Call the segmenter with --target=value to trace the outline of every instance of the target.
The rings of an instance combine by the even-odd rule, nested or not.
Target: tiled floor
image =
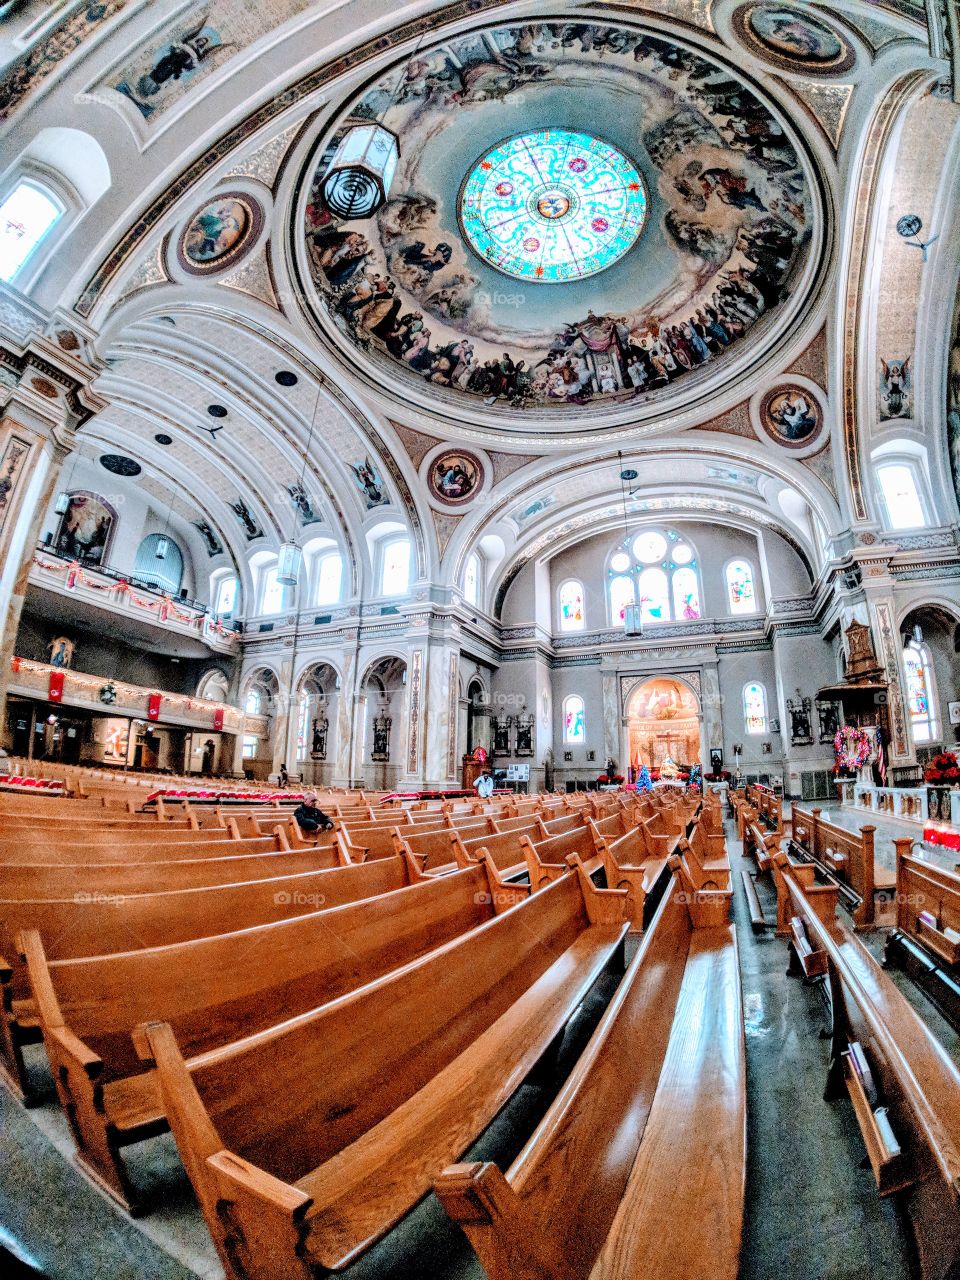
[[[908,1243],[893,1203],[878,1198],[871,1174],[860,1166],[865,1151],[849,1103],[822,1101],[828,1046],[820,1037],[827,1016],[817,991],[785,976],[786,950],[781,940],[753,935],[738,873],[744,863],[728,826],[743,981],[747,1042],[748,1128],[747,1209],[741,1280],[906,1280],[910,1275]],[[135,1223],[107,1202],[76,1170],[70,1160],[70,1140],[61,1116],[52,1104],[28,1113],[0,1089],[0,1233],[15,1237],[52,1280],[187,1280],[189,1276],[216,1277],[219,1267],[169,1138],[157,1139],[131,1154],[155,1197],[156,1212]],[[345,1280],[483,1280],[484,1273],[466,1243],[431,1196],[361,1262],[342,1274]],[[470,1155],[509,1163],[548,1105],[552,1091],[525,1086]],[[584,1043],[612,989],[611,984],[582,1010],[564,1051],[568,1067]],[[772,891],[762,883],[758,888],[773,919]],[[927,1002],[914,991],[913,999],[922,1013]]]

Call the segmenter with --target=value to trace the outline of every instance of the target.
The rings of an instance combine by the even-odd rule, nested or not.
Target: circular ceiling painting
[[[229,192],[207,202],[195,212],[185,227],[177,247],[177,258],[181,268],[193,275],[205,275],[231,265],[252,246],[263,224],[263,214],[258,202],[244,192]]]
[[[337,123],[320,138],[303,176],[301,261],[315,288],[306,290],[327,335],[360,351],[356,362],[370,383],[404,400],[475,406],[478,417],[523,409],[618,408],[634,417],[637,401],[660,400],[679,382],[714,391],[736,348],[755,362],[804,305],[813,284],[812,249],[820,204],[811,163],[787,123],[734,71],[697,50],[628,24],[602,25],[557,20],[463,32],[389,70],[343,107]],[[322,203],[322,183],[337,146],[353,123],[378,119],[399,138],[400,156],[386,204],[367,219],[339,220]]]
[[[747,4],[736,10],[733,16],[734,28],[745,42],[782,69],[828,74],[838,74],[850,69],[856,61],[855,51],[834,29],[814,15],[789,6],[768,3]]]
[[[645,222],[647,202],[640,172],[619,150],[588,134],[553,128],[509,138],[485,154],[470,171],[460,195],[460,220],[468,243],[485,262],[511,277],[538,283],[565,283],[591,276],[613,265],[635,244]]]

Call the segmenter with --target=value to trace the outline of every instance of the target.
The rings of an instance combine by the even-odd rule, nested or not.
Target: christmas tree
[[[653,787],[648,766],[643,764],[638,774],[636,786],[638,791],[652,791]]]

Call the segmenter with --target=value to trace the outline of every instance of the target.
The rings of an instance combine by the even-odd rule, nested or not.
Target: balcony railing
[[[63,556],[51,547],[42,545],[35,551],[31,576],[34,583],[66,592],[76,592],[116,610],[140,616],[145,621],[197,635],[214,648],[233,651],[239,640],[239,631],[234,624],[226,624],[210,614],[206,605],[186,597],[173,596],[133,575],[123,573],[109,566],[89,565]]]

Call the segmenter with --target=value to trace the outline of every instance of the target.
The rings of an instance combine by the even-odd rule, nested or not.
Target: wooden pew
[[[588,875],[592,875],[604,864],[594,829],[585,823],[568,832],[535,842],[527,834],[521,835],[521,843],[524,853],[531,887],[536,890],[568,873],[571,859],[576,857],[581,860]]]
[[[729,890],[731,883],[731,873],[723,836],[707,837],[698,819],[694,824],[688,836],[682,837],[678,844],[678,851],[684,859],[698,888],[713,888]]]
[[[789,871],[792,877],[802,884],[812,906],[824,921],[832,920],[836,914],[838,891],[836,883],[831,881],[824,883],[816,881],[817,869],[815,864],[798,862],[790,858],[788,854],[782,852],[775,855],[772,868],[777,897],[777,912],[776,935],[785,938],[792,936],[791,922],[795,913],[785,872]]]
[[[824,869],[848,887],[859,901],[852,912],[855,923],[860,928],[873,928],[875,920],[875,895],[876,891],[891,892],[896,888],[896,874],[894,870],[876,866],[874,845],[875,827],[871,825],[862,826],[858,835],[821,818],[821,809],[815,808],[808,813],[793,805],[791,830],[793,842]]]
[[[325,1004],[471,930],[527,897],[527,887],[508,888],[490,875],[485,864],[348,905],[201,940],[98,957],[48,961],[38,930],[21,931],[19,949],[25,958],[38,1019],[59,1097],[77,1142],[79,1162],[95,1181],[128,1208],[135,1208],[135,1195],[120,1151],[162,1130],[166,1123],[155,1077],[144,1070],[133,1049],[132,1034],[140,1023],[159,1018],[172,1024],[183,1055],[190,1059],[258,1033]]]
[[[68,896],[72,894],[101,895],[120,895],[147,892],[161,888],[176,889],[259,880],[338,864],[333,848],[311,847],[292,851],[218,856],[196,859],[148,861],[144,860],[90,864],[0,863],[0,899]]]
[[[960,1033],[960,873],[912,855],[912,840],[908,837],[895,840],[897,848],[897,927],[888,938],[885,947],[885,964],[902,968],[935,1005],[956,1030]]]
[[[763,873],[769,870],[772,864],[774,854],[779,851],[781,838],[777,833],[763,830],[755,821],[745,822],[744,830],[743,845],[744,854],[754,860],[759,872]]]
[[[644,924],[644,911],[646,899],[663,871],[680,837],[671,837],[669,851],[650,855],[643,823],[640,828],[635,828],[618,837],[602,836],[594,825],[595,842],[600,852],[608,886],[625,891],[627,896],[632,931],[642,931]]]
[[[469,839],[496,834],[497,825],[492,818],[482,818],[454,828],[448,826],[422,833],[410,834],[409,829],[397,829],[394,833],[395,852],[415,859],[414,865],[424,874],[444,874],[458,865],[454,849],[454,832],[462,839]]]
[[[521,840],[524,835],[543,837],[543,827],[539,819],[532,819],[527,826],[504,833],[478,836],[463,839],[458,832],[452,832],[452,847],[458,865],[465,866],[486,856],[490,857],[502,875],[509,879],[525,874],[527,868],[524,850]]]
[[[286,827],[278,824],[273,834],[247,838],[234,837],[230,830],[220,833],[218,838],[208,839],[210,832],[176,833],[188,838],[163,839],[154,834],[150,840],[110,840],[103,842],[63,843],[59,839],[34,845],[0,842],[0,867],[29,864],[56,867],[65,865],[91,867],[112,863],[172,863],[226,857],[250,857],[292,850]]]
[[[506,1173],[490,1162],[451,1166],[434,1183],[446,1212],[465,1230],[490,1280],[687,1280],[708,1275],[714,1280],[736,1280],[743,1218],[746,1150],[745,1060],[742,1007],[735,932],[731,926],[694,929],[676,881],[661,904],[624,979],[577,1064],[532,1137]]]
[[[29,1085],[22,1052],[23,1045],[40,1041],[40,1033],[24,966],[20,962],[15,939],[21,930],[33,928],[41,932],[49,959],[104,955],[137,947],[157,947],[282,920],[397,890],[421,879],[401,858],[359,865],[285,875],[273,879],[183,890],[151,892],[133,895],[81,894],[62,899],[0,900],[0,1075],[17,1096],[29,1097]]]
[[[157,1065],[166,1113],[227,1274],[257,1280],[311,1276],[313,1268],[342,1269],[388,1230],[430,1189],[433,1179],[472,1144],[553,1044],[599,975],[621,962],[625,934],[622,895],[597,890],[580,872],[562,879],[463,937],[305,1017],[187,1065],[168,1026],[152,1023],[138,1038],[138,1049]]]
[[[881,1196],[907,1188],[911,1189],[899,1202],[910,1218],[917,1257],[917,1271],[922,1280],[950,1280],[960,1268],[960,1070],[907,1000],[849,926],[839,919],[822,920],[792,869],[783,870],[796,916],[800,918],[814,947],[826,955],[833,1013],[831,1060],[825,1096],[830,1100],[849,1095],[864,1140],[868,1159]]]

